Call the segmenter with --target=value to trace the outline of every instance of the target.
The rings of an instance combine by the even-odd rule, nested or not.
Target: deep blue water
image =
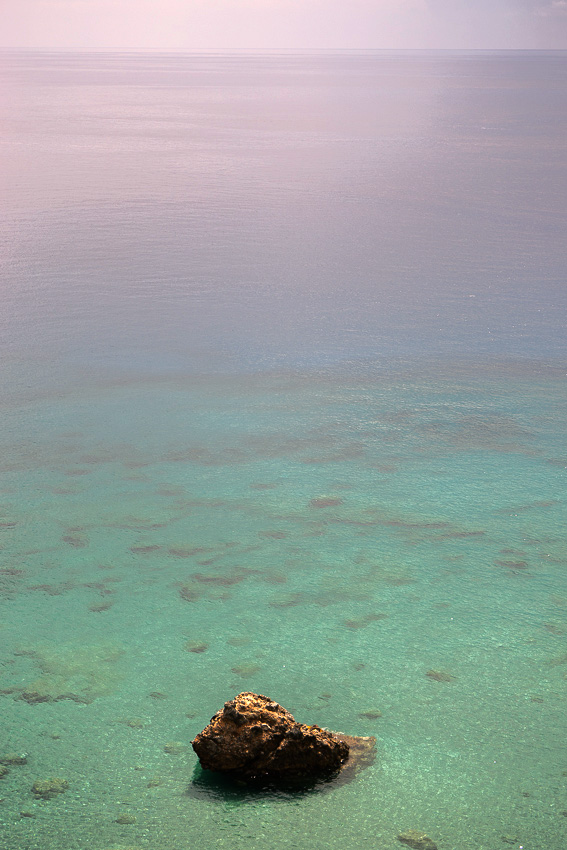
[[[28,753],[0,779],[0,820],[5,850],[170,850],[255,847],[394,850],[403,829],[425,830],[443,850],[562,849],[567,825],[567,727],[566,339],[567,56],[560,52],[360,54],[5,54],[0,57],[1,294],[0,547],[0,698],[4,751]],[[265,693],[293,711],[297,719],[353,734],[377,736],[377,762],[346,785],[300,796],[234,793],[199,780],[190,741],[225,700],[246,689]],[[53,776],[68,780],[69,789],[50,801],[34,798],[32,783]]]

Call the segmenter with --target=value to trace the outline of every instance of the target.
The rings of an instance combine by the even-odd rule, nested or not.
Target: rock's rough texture
[[[290,783],[307,782],[330,775],[339,770],[349,757],[349,744],[321,728],[297,723],[292,715],[280,705],[265,696],[245,691],[227,703],[214,715],[209,725],[191,742],[203,768],[219,772],[250,783]]]

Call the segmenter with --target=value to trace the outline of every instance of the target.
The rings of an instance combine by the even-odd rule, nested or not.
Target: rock
[[[115,819],[115,823],[126,825],[131,825],[136,823],[136,817],[129,814],[125,813],[120,815]]]
[[[102,601],[97,603],[91,603],[88,607],[89,612],[100,613],[108,610],[114,605],[113,601],[109,599],[106,599]]]
[[[36,797],[44,799],[51,799],[67,790],[69,786],[68,782],[66,780],[53,777],[49,779],[35,782],[32,787],[32,792]]]
[[[8,753],[1,757],[0,758],[0,764],[8,766],[21,765],[25,765],[27,762],[27,753]]]
[[[209,724],[193,741],[192,745],[204,769],[219,772],[248,783],[269,784],[299,784],[330,776],[340,770],[349,758],[349,746],[347,742],[315,725],[311,726],[297,723],[292,715],[280,705],[265,696],[245,691],[227,703],[214,715]]]
[[[166,753],[170,754],[177,755],[181,754],[187,750],[187,746],[182,742],[176,741],[172,741],[166,743],[163,748]]]
[[[425,675],[429,678],[435,681],[448,683],[454,681],[456,677],[447,671],[437,670],[432,669],[427,671]]]
[[[112,847],[108,847],[107,850],[141,850],[143,849],[136,844],[113,844]]]
[[[137,845],[125,845],[119,844],[121,845],[114,845],[111,847],[106,849],[109,850],[142,850],[142,848]]]
[[[244,678],[252,676],[261,670],[261,666],[253,662],[250,662],[235,666],[231,668],[231,672],[232,672]]]
[[[198,654],[203,653],[208,649],[209,644],[205,642],[193,640],[188,640],[184,647],[186,651]]]
[[[137,845],[125,845],[119,844],[121,845],[114,845],[111,847],[106,849],[109,850],[142,850],[142,848]]]
[[[336,732],[331,733],[337,739],[347,744],[349,748],[349,755],[348,759],[341,767],[340,773],[337,777],[336,783],[341,785],[351,781],[360,771],[372,765],[376,758],[376,738],[373,736],[351,736]]]
[[[359,715],[362,718],[372,720],[378,719],[382,717],[382,712],[378,709],[371,709],[366,711],[360,712]]]
[[[309,504],[311,507],[320,509],[330,507],[336,507],[342,505],[343,502],[341,498],[322,496],[324,497],[315,498],[310,501]]]
[[[53,701],[53,697],[45,693],[41,693],[37,691],[24,689],[21,693],[20,698],[21,699],[33,705],[39,703],[49,702]]]
[[[413,829],[411,829],[397,835],[397,839],[415,850],[437,850],[437,846],[430,837],[424,833]]]

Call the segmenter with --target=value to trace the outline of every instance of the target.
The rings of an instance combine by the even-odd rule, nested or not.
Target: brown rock
[[[437,846],[430,837],[424,833],[413,829],[411,829],[397,835],[397,839],[415,850],[437,850]]]
[[[298,784],[328,776],[338,771],[349,757],[349,744],[322,728],[297,723],[292,715],[280,705],[265,696],[245,691],[227,703],[214,715],[209,724],[191,743],[204,769],[220,772],[246,782],[264,784]]]

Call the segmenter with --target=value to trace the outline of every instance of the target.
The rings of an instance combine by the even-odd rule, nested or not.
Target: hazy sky
[[[567,48],[567,0],[0,0],[0,46],[17,48],[154,49],[171,50],[221,48]]]

